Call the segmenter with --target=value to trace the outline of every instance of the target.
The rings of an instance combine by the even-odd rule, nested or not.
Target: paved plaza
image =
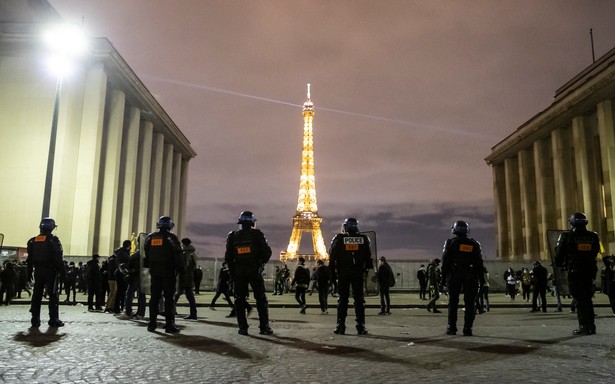
[[[147,320],[134,321],[110,314],[89,312],[83,304],[61,306],[61,319],[67,324],[61,328],[49,328],[46,324],[46,307],[43,311],[43,326],[38,330],[30,329],[27,299],[9,306],[0,306],[0,383],[161,383],[327,383],[343,381],[349,383],[399,383],[404,382],[445,383],[615,383],[615,319],[604,295],[596,293],[597,334],[590,336],[572,336],[577,324],[576,317],[566,306],[561,313],[550,306],[547,313],[530,313],[530,306],[519,298],[513,303],[501,293],[491,294],[492,309],[488,313],[477,315],[473,337],[449,336],[444,333],[446,325],[445,299],[440,302],[443,313],[432,315],[414,293],[392,294],[393,307],[391,316],[379,316],[378,299],[368,295],[366,321],[369,335],[356,336],[352,314],[347,320],[347,335],[334,335],[335,307],[323,316],[317,306],[317,296],[308,296],[309,308],[306,315],[301,315],[292,295],[274,296],[269,293],[271,325],[275,333],[271,336],[259,336],[256,310],[250,317],[250,336],[238,335],[235,319],[224,317],[230,312],[219,300],[216,312],[208,308],[212,293],[198,295],[198,320],[182,320],[189,310],[180,300],[177,323],[181,330],[180,334],[168,335],[160,328],[155,334],[147,331]]]

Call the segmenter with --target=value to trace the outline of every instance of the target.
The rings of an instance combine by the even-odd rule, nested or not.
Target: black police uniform
[[[59,238],[50,232],[41,232],[39,235],[32,238],[28,241],[27,246],[28,258],[27,256],[28,276],[32,276],[34,270],[34,286],[31,303],[31,307],[30,311],[32,315],[31,322],[32,326],[36,327],[40,326],[40,310],[43,294],[46,289],[48,297],[49,319],[48,325],[53,326],[62,326],[63,324],[59,318],[59,294],[57,284],[57,278],[59,274],[64,274],[63,249]]]
[[[571,295],[577,301],[577,313],[579,328],[574,332],[577,334],[593,334],[597,331],[594,322],[595,317],[592,298],[594,293],[594,281],[597,271],[596,257],[600,250],[600,242],[597,233],[588,230],[584,227],[576,227],[571,231],[563,232],[558,239],[556,250],[556,266],[568,271],[568,282]]]
[[[225,259],[229,267],[234,282],[235,308],[240,334],[247,334],[248,325],[246,314],[248,290],[248,284],[252,289],[259,316],[260,334],[272,334],[269,324],[268,305],[262,273],[262,268],[270,259],[272,252],[262,231],[242,224],[242,229],[230,232],[227,237]]]
[[[370,241],[367,236],[358,232],[350,232],[346,233],[340,233],[335,236],[332,241],[329,253],[330,257],[330,261],[329,265],[333,279],[338,278],[338,290],[339,298],[337,312],[337,325],[335,333],[341,334],[345,334],[345,322],[347,314],[350,289],[352,287],[356,319],[356,327],[359,334],[364,334],[368,332],[365,329],[364,288],[364,276],[368,269],[373,269],[373,264],[371,258]]]
[[[177,332],[174,317],[174,297],[176,285],[176,274],[181,271],[181,255],[182,251],[180,243],[176,235],[161,227],[158,232],[151,233],[146,238],[144,246],[145,257],[144,258],[144,266],[149,268],[149,272],[151,277],[151,295],[149,305],[149,320],[148,331],[154,331],[157,324],[158,309],[161,297],[164,295],[165,320],[165,330],[168,332]]]
[[[458,235],[445,241],[441,268],[444,280],[448,287],[449,291],[448,318],[447,334],[455,334],[457,331],[457,314],[460,292],[464,291],[464,305],[465,309],[463,334],[468,336],[472,335],[472,329],[475,316],[475,300],[480,286],[484,285],[484,269],[480,244],[473,239],[466,236]]]

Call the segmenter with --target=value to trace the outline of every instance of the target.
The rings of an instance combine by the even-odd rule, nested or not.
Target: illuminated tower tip
[[[308,83],[307,86],[307,98],[309,102],[311,98],[310,91],[310,83]]]

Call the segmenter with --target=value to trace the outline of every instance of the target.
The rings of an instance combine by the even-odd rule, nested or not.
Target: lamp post
[[[44,191],[42,211],[42,217],[48,217],[50,213],[51,197],[52,187],[59,114],[60,98],[64,77],[71,72],[75,63],[80,56],[84,54],[87,49],[87,40],[81,29],[77,26],[65,24],[67,25],[58,25],[51,28],[44,34],[44,40],[50,52],[49,61],[49,66],[50,70],[56,77],[56,82],[53,113],[51,129]]]

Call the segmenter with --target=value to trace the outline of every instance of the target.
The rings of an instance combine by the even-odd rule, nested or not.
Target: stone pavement
[[[61,318],[67,325],[56,330],[44,324],[39,330],[30,330],[27,300],[17,301],[15,305],[0,307],[0,383],[144,383],[161,382],[186,383],[328,383],[342,380],[351,383],[394,383],[416,381],[427,383],[492,383],[570,383],[574,382],[615,383],[615,319],[604,295],[597,293],[597,335],[577,337],[570,332],[577,326],[576,317],[566,307],[561,313],[550,307],[548,313],[530,313],[528,304],[518,300],[513,304],[499,292],[491,295],[492,307],[490,312],[477,316],[473,337],[445,335],[446,313],[434,314],[427,312],[423,301],[419,301],[416,294],[394,293],[392,316],[378,316],[377,297],[367,296],[367,327],[370,335],[358,336],[354,333],[352,308],[347,323],[347,335],[335,335],[332,331],[335,325],[335,307],[324,316],[316,306],[317,296],[308,296],[309,308],[306,315],[299,314],[293,295],[273,296],[269,293],[271,325],[275,333],[271,336],[259,336],[256,310],[250,317],[250,336],[238,336],[235,319],[225,318],[230,310],[220,305],[215,312],[207,308],[212,293],[199,294],[198,321],[184,320],[179,317],[188,313],[184,305],[178,306],[180,334],[151,333],[146,330],[147,321],[126,320],[110,314],[88,312],[82,304],[61,306]]]

